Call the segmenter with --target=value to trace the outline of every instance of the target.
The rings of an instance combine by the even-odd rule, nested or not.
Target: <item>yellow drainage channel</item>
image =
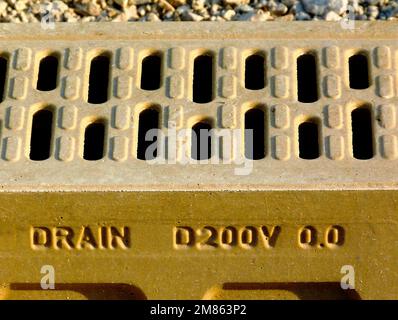
[[[349,30],[338,22],[278,23],[231,23],[55,24],[52,29],[43,29],[39,24],[25,25],[4,24],[0,25],[0,277],[0,299],[111,299],[376,299],[397,298],[398,286],[397,208],[398,198],[397,99],[398,83],[398,23],[358,22]]]

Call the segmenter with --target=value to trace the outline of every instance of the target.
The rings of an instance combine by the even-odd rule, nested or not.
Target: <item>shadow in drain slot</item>
[[[4,292],[0,296],[6,299],[77,299],[100,300],[112,300],[116,299],[125,300],[146,300],[146,297],[142,290],[132,285],[126,284],[117,284],[107,283],[95,284],[91,283],[57,284],[53,290],[42,290],[39,284],[23,284],[15,283],[4,289]]]
[[[359,295],[356,291],[351,289],[345,290],[341,288],[339,282],[322,282],[318,283],[314,282],[299,282],[295,283],[226,283],[221,286],[217,286],[212,288],[205,294],[204,299],[229,300],[251,299],[268,300],[325,300],[359,300],[361,299]]]

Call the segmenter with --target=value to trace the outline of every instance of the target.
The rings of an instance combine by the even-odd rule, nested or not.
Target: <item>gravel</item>
[[[54,21],[73,22],[118,21],[229,21],[269,21],[280,20],[284,21],[299,20],[321,20],[336,21],[346,18],[360,20],[398,20],[398,0],[67,0],[63,1],[23,0],[0,0],[0,22],[50,22]]]

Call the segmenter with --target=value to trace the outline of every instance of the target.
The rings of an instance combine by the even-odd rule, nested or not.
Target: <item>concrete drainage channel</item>
[[[1,159],[0,164],[0,253],[4,254],[0,296],[4,298],[56,297],[177,299],[182,298],[306,298],[392,298],[396,292],[397,274],[386,272],[397,267],[398,249],[390,245],[398,240],[394,231],[397,191],[397,114],[398,24],[357,23],[355,30],[334,30],[341,25],[312,22],[284,24],[231,23],[227,24],[189,24],[189,32],[179,24],[139,25],[119,24],[117,35],[111,25],[56,25],[55,30],[42,30],[39,25],[31,25],[29,34],[23,25],[1,25],[0,89],[2,98],[0,110]],[[51,259],[61,290],[41,291],[38,284],[43,258]],[[349,265],[357,271],[356,288],[344,291],[340,286],[342,267]],[[226,132],[238,132],[241,138],[231,149],[227,148]],[[113,274],[109,274],[107,260],[118,258]],[[157,128],[161,134],[148,142],[147,132]],[[95,279],[90,271],[93,255],[97,261]],[[78,269],[86,274],[83,282],[73,270]],[[29,266],[15,261],[30,260]],[[375,268],[385,275],[378,277]],[[246,128],[252,133],[248,140]],[[155,146],[148,156],[147,149]],[[101,295],[94,294],[101,287]]]

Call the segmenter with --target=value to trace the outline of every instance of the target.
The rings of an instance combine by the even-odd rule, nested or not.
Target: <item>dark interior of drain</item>
[[[258,108],[254,108],[245,112],[245,157],[249,159],[258,160],[264,158],[265,154],[265,116],[264,111]]]
[[[245,63],[245,89],[256,90],[263,89],[265,86],[265,59],[263,55],[259,54],[253,54],[246,58]]]
[[[365,89],[369,87],[369,74],[368,59],[366,54],[360,53],[355,55],[354,55],[349,58],[349,80],[350,88],[355,89]]]
[[[297,85],[298,101],[306,103],[310,103],[314,102],[318,100],[318,90],[317,69],[317,65],[315,55],[310,53],[301,55],[297,59]]]
[[[196,123],[192,128],[191,145],[191,158],[195,160],[205,160],[210,158],[212,153],[211,150],[211,134],[210,130],[212,129],[211,125],[207,122],[204,121]]]
[[[41,59],[39,66],[39,69],[37,83],[37,90],[44,91],[49,91],[53,90],[57,87],[58,67],[58,58],[55,54],[53,55],[49,55]]]
[[[88,103],[98,104],[106,102],[108,99],[109,75],[110,62],[110,58],[106,54],[100,55],[92,59],[90,66],[89,82],[88,95]]]
[[[159,129],[159,112],[154,108],[149,108],[144,110],[140,113],[139,120],[138,138],[137,151],[137,158],[141,160],[151,160],[157,158],[157,138],[156,134],[151,136],[147,135],[148,131],[152,129]]]
[[[299,125],[298,131],[299,139],[299,157],[303,159],[314,159],[318,158],[320,154],[319,143],[319,135],[318,122],[314,119],[309,119]]]
[[[90,161],[99,160],[104,157],[105,125],[103,120],[99,120],[92,123],[87,126],[85,130],[84,141],[84,147],[83,158]]]
[[[193,81],[193,101],[197,103],[207,103],[213,101],[213,55],[208,53],[199,56],[195,58],[194,62]]]
[[[51,142],[52,138],[53,116],[53,112],[48,109],[38,110],[33,116],[32,121],[31,137],[30,146],[30,159],[32,160],[39,161],[48,159],[50,155]]]
[[[373,135],[371,114],[369,108],[365,106],[353,110],[351,114],[352,126],[352,142],[353,154],[354,158],[364,160],[372,158],[374,154],[373,145]]]
[[[1,103],[4,99],[4,94],[6,81],[8,65],[8,59],[0,56],[0,101]]]
[[[146,57],[142,60],[141,75],[141,89],[146,90],[155,90],[160,88],[161,78],[161,58],[160,54],[153,54]]]

